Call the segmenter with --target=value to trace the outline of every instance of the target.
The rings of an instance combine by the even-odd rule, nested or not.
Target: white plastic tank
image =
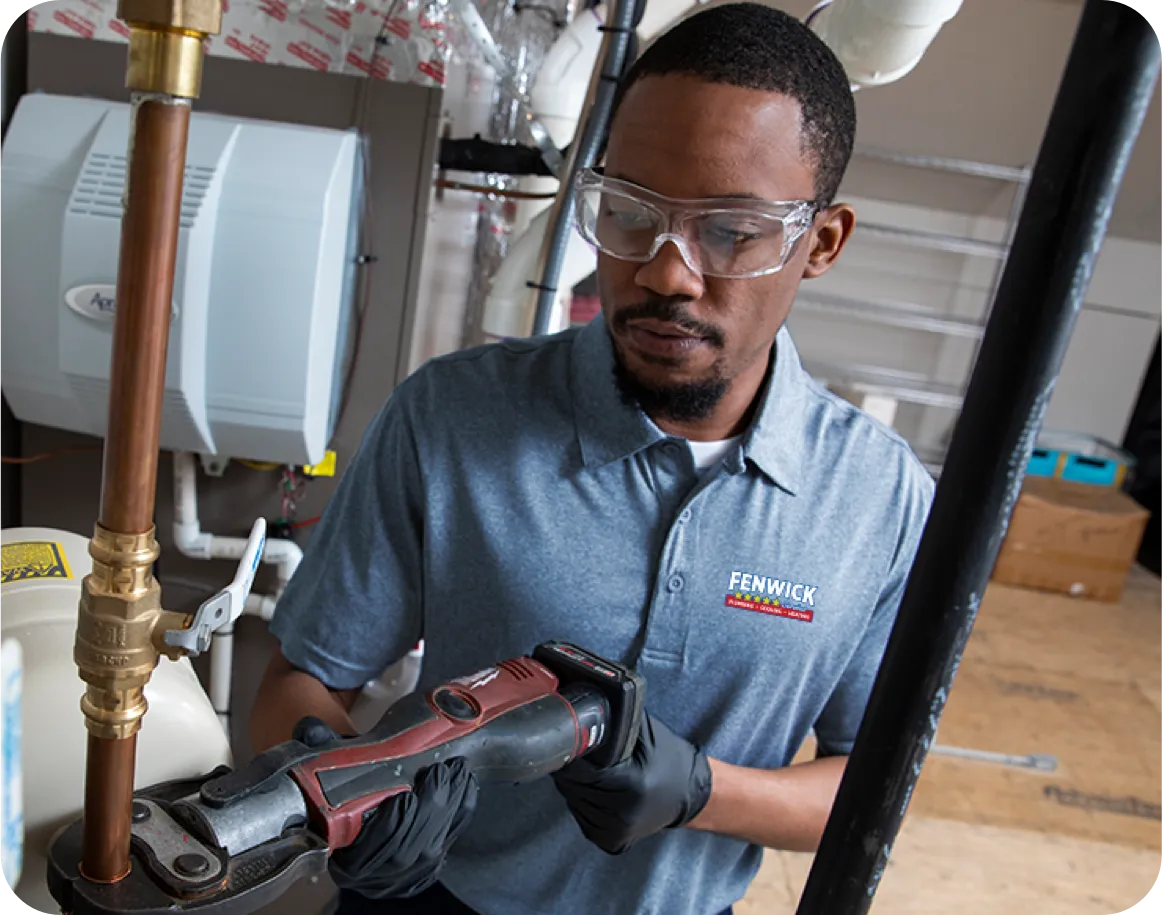
[[[91,569],[87,538],[69,532],[43,528],[14,528],[0,532],[2,571],[0,578],[0,638],[19,642],[23,658],[22,710],[23,726],[21,754],[24,827],[23,865],[16,893],[27,904],[43,912],[58,912],[45,883],[47,845],[57,829],[82,815],[87,733],[79,704],[84,688],[72,656],[82,579]],[[162,657],[145,690],[149,706],[138,737],[135,786],[141,788],[169,780],[197,776],[232,761],[228,740],[188,658],[175,662]]]

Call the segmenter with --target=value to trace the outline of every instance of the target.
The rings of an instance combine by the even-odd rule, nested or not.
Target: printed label
[[[5,544],[0,549],[0,585],[22,581],[38,579],[69,579],[73,577],[60,543],[44,541],[28,541]]]
[[[814,618],[815,597],[818,590],[817,586],[771,577],[757,573],[734,570],[730,574],[728,594],[725,599],[725,606],[757,612],[811,623]]]
[[[116,286],[108,284],[90,284],[69,289],[64,296],[67,306],[76,313],[88,319],[112,323],[115,315],[115,302]],[[172,305],[171,320],[176,319],[178,314],[176,305]]]

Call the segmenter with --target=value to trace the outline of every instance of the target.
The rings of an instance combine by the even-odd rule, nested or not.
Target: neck
[[[743,433],[753,420],[761,398],[760,394],[771,364],[772,349],[767,352],[767,358],[759,358],[733,378],[727,391],[713,410],[707,417],[697,420],[678,422],[669,418],[649,413],[651,419],[664,433],[697,441],[720,441]]]

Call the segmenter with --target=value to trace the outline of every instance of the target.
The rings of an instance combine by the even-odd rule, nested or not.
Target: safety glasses
[[[603,253],[622,260],[645,263],[655,258],[666,241],[674,243],[690,270],[708,276],[728,278],[749,278],[772,274],[783,268],[797,240],[809,227],[818,209],[812,201],[804,200],[774,202],[749,199],[720,198],[697,200],[675,200],[622,180],[609,178],[596,169],[582,169],[575,180],[575,217],[578,230],[587,241]]]

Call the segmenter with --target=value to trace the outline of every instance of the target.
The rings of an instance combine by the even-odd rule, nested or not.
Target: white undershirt
[[[710,467],[722,458],[734,446],[739,442],[741,436],[735,436],[724,440],[714,441],[701,441],[687,440],[691,450],[697,469],[701,471]]]

